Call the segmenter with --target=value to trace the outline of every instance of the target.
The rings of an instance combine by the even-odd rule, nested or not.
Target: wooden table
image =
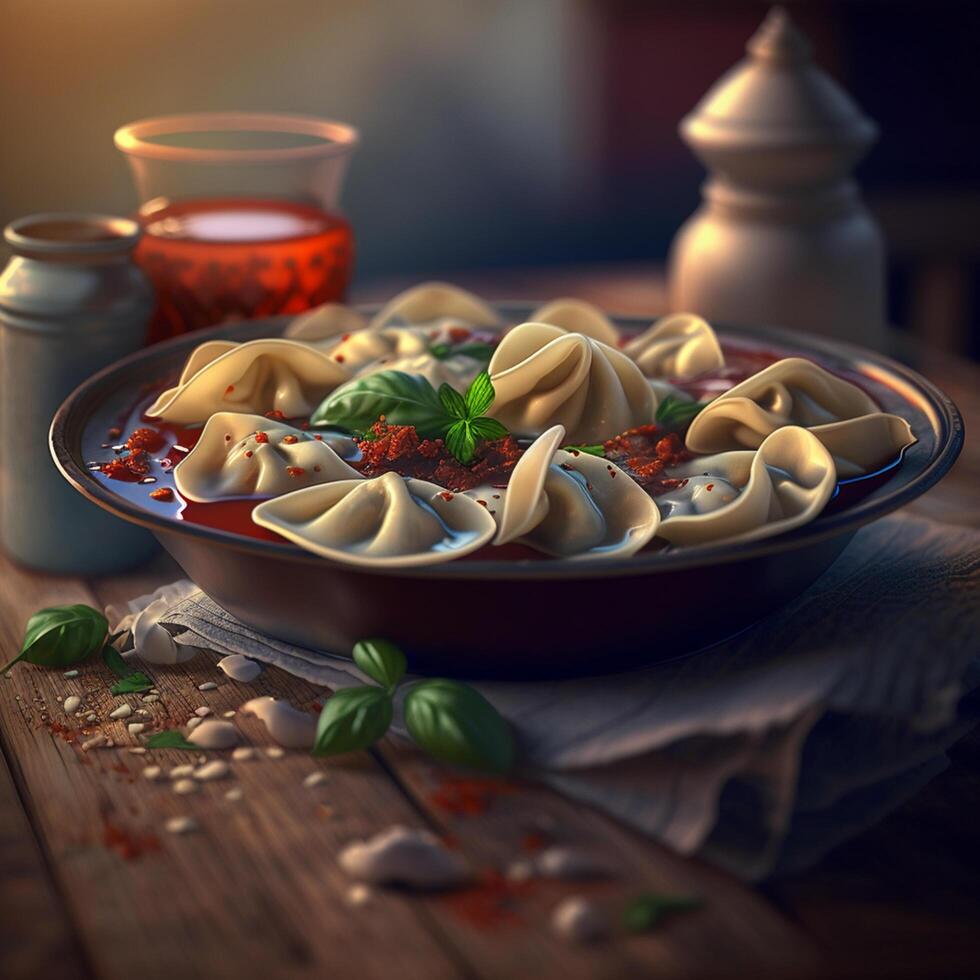
[[[393,743],[338,761],[316,761],[300,751],[234,764],[234,778],[207,784],[189,798],[140,776],[148,757],[130,754],[126,722],[105,720],[114,704],[105,667],[91,662],[76,679],[22,665],[0,682],[0,978],[23,978],[292,977],[562,977],[900,977],[980,975],[978,860],[980,789],[980,737],[975,733],[954,747],[951,768],[880,825],[837,849],[808,873],[755,890],[697,861],[682,859],[589,809],[534,786],[505,787],[461,781]],[[334,857],[345,843],[398,821],[446,834],[486,873],[481,888],[429,898],[376,891],[365,905],[355,905]],[[163,556],[135,573],[105,579],[55,578],[25,572],[0,558],[0,646],[6,661],[18,647],[26,617],[42,605],[82,601],[98,606],[130,598],[180,574]],[[645,936],[620,935],[596,947],[569,946],[553,937],[547,926],[550,911],[564,895],[585,892],[614,911],[642,890],[700,894],[706,905]],[[548,839],[598,847],[620,871],[608,882],[508,885],[492,872]],[[149,707],[158,728],[180,725],[202,704],[219,716],[252,695],[228,680],[203,693],[196,685],[221,678],[208,657],[152,671],[162,699]],[[660,308],[662,292],[655,270],[632,269],[538,278],[538,295],[574,292],[603,300],[614,294],[636,313]],[[963,526],[980,527],[980,452],[975,441],[945,481],[910,509]],[[980,370],[976,365],[918,350],[917,364],[957,401],[971,425],[980,422]],[[60,705],[67,694],[80,693],[118,747],[81,752],[82,722],[67,719]],[[247,690],[272,694],[312,710],[323,692],[275,669]],[[190,812],[201,830],[177,837],[162,830],[167,817]],[[244,734],[259,747],[272,744],[260,722],[244,719]],[[499,292],[532,291],[517,277],[499,277]],[[154,752],[165,768],[188,760],[185,752]],[[319,769],[327,781],[308,789],[302,780]],[[244,791],[238,802],[224,798],[232,786]]]

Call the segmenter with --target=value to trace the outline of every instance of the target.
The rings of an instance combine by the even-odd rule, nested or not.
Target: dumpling
[[[195,447],[174,469],[175,485],[182,496],[194,502],[255,495],[274,496],[319,483],[360,478],[358,472],[344,462],[331,445],[329,435],[311,434],[259,416],[222,412],[212,416],[206,424]]]
[[[854,476],[894,459],[903,448],[915,441],[908,423],[899,417],[881,413],[871,397],[855,385],[837,377],[810,361],[793,357],[776,362],[721,395],[702,410],[691,423],[686,436],[687,447],[694,452],[711,453],[740,448],[757,448],[770,433],[782,426],[795,425],[807,427],[831,449],[838,463],[838,477]]]
[[[324,353],[310,345],[292,340],[276,338],[256,340],[219,349],[213,345],[225,342],[207,343],[192,353],[177,385],[161,394],[147,410],[147,415],[178,424],[191,424],[204,421],[217,412],[230,411],[251,414],[262,414],[277,411],[290,418],[309,416],[328,393],[349,379],[349,372]]]
[[[589,303],[575,298],[560,298],[544,305],[533,312],[529,318],[530,322],[551,324],[572,333],[578,333],[613,347],[618,347],[619,333],[609,318],[601,310]]]
[[[635,362],[647,377],[662,379],[668,378],[681,379],[693,377],[723,367],[725,362],[723,353],[715,332],[704,319],[690,313],[678,313],[658,319],[646,330],[623,347],[623,352]]]
[[[562,426],[555,426],[537,439],[517,463],[505,489],[495,491],[502,499],[495,509],[498,523],[495,545],[516,541],[553,556],[580,560],[630,556],[639,550],[655,536],[660,520],[659,510],[653,500],[621,470],[604,459],[584,453],[558,450],[565,434]],[[489,488],[478,488],[466,493],[475,499],[493,499]]]
[[[442,282],[427,282],[403,291],[387,303],[370,321],[370,329],[379,329],[392,323],[417,324],[429,324],[444,318],[450,318],[477,327],[499,327],[502,319],[493,308],[471,293],[453,285]]]
[[[524,323],[507,333],[496,349],[488,368],[495,391],[495,399],[488,413],[517,435],[534,437],[555,424],[564,426],[570,443],[594,443],[608,438],[633,426],[651,422],[657,399],[637,366],[622,353],[603,343],[579,334],[569,334],[560,327],[538,323]]]
[[[338,561],[358,565],[407,567],[446,562],[473,552],[489,542],[497,528],[488,510],[465,495],[451,493],[431,482],[407,479],[390,472],[374,479],[334,482],[293,492],[258,505],[251,514],[255,523],[276,532],[310,552]]]
[[[685,481],[680,488],[655,498],[663,514],[657,535],[676,545],[690,545],[721,541],[749,541],[771,536],[805,524],[816,517],[833,495],[837,480],[834,463],[827,449],[807,429],[786,425],[765,438],[757,451],[735,451],[697,459],[670,469],[668,476]]]
[[[310,343],[321,342],[347,333],[351,333],[366,329],[368,325],[367,318],[349,306],[337,303],[327,303],[312,309],[294,318],[284,332],[284,337]]]

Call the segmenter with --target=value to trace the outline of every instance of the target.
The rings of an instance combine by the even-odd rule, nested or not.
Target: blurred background
[[[143,0],[2,0],[0,119],[0,221],[52,208],[131,212],[137,203],[125,162],[113,147],[112,133],[122,123],[153,115],[202,110],[279,110],[338,118],[355,124],[363,134],[343,199],[358,239],[357,293],[426,276],[500,278],[520,289],[520,271],[575,267],[608,269],[613,293],[618,269],[649,269],[652,280],[677,227],[696,206],[703,171],[677,136],[677,122],[737,59],[769,5],[735,0],[415,0],[407,5],[373,0]],[[980,357],[980,171],[976,159],[980,121],[976,43],[980,33],[980,3],[802,0],[785,5],[811,38],[818,62],[843,84],[881,128],[881,139],[857,172],[868,200],[884,227],[890,250],[890,316],[900,326],[946,349]]]

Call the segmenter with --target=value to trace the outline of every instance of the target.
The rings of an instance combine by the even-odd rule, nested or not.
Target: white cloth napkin
[[[516,728],[527,775],[603,810],[685,855],[700,855],[749,880],[802,868],[901,803],[946,765],[944,750],[976,723],[980,707],[965,695],[980,685],[980,601],[980,532],[897,515],[862,530],[833,567],[800,598],[741,636],[688,658],[625,674],[580,680],[524,683],[482,682],[475,685]],[[196,590],[163,612],[159,620],[179,641],[225,654],[240,653],[333,689],[365,681],[348,659],[300,648],[255,633]]]

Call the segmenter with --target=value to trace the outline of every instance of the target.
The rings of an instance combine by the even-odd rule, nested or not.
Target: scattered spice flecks
[[[504,795],[511,795],[516,792],[516,786],[501,779],[469,777],[441,776],[435,789],[428,794],[429,804],[455,816],[473,816],[486,812],[495,798]]]
[[[162,487],[149,492],[149,496],[153,499],[158,501],[167,502],[174,500],[174,493],[172,489],[168,487]]]
[[[494,929],[502,926],[522,924],[521,899],[526,897],[535,888],[535,882],[527,880],[512,880],[494,870],[487,870],[479,874],[474,885],[444,895],[440,901],[449,911],[472,926],[483,929]]]
[[[107,816],[103,822],[103,843],[105,847],[113,851],[124,860],[130,861],[138,859],[146,854],[161,850],[160,839],[154,834],[137,834],[113,822]]]

